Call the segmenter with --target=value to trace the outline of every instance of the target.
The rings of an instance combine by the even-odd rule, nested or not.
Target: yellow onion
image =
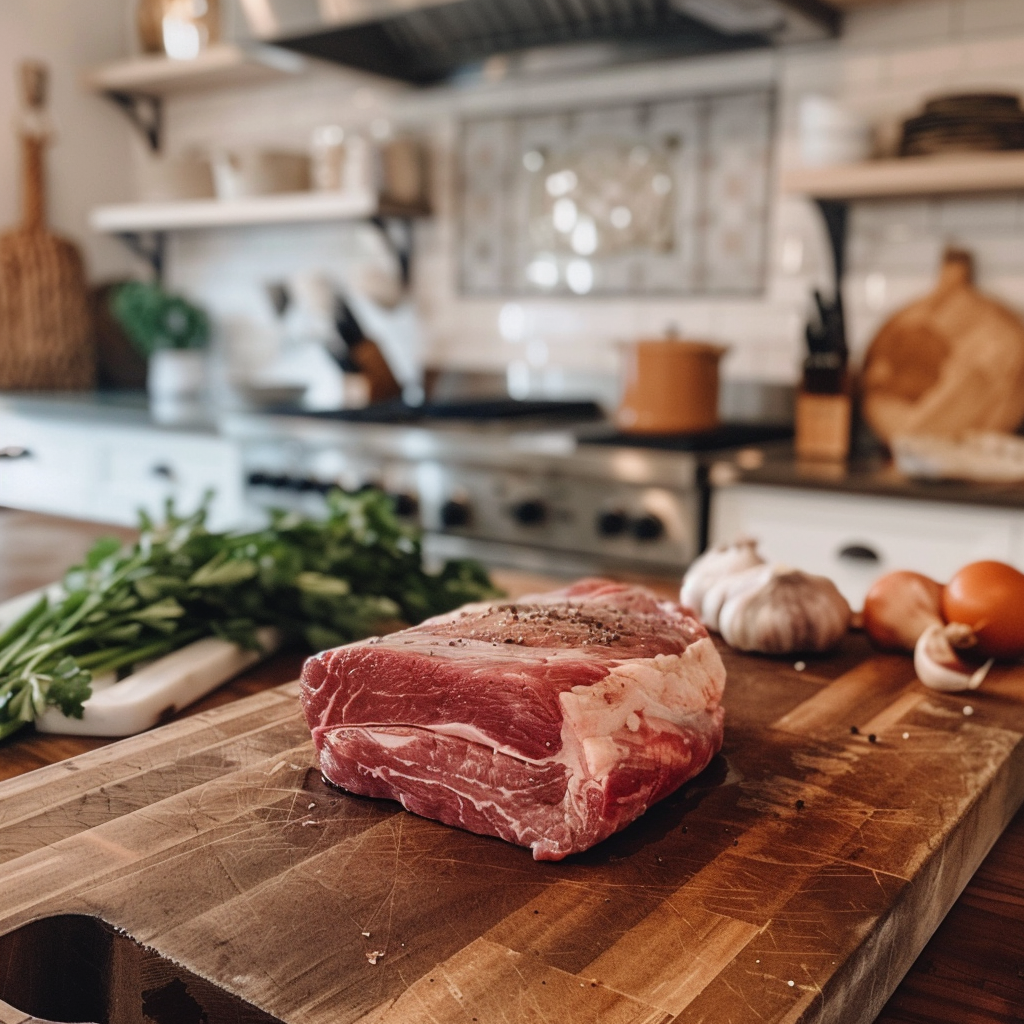
[[[913,651],[918,640],[928,628],[935,625],[942,626],[944,622],[942,610],[943,588],[941,584],[919,573],[907,571],[895,571],[881,577],[872,585],[865,599],[863,614],[863,626],[871,641],[883,649]]]

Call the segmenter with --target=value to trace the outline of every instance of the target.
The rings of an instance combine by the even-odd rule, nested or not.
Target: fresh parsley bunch
[[[206,505],[191,516],[178,516],[169,504],[164,522],[158,524],[142,514],[139,540],[128,547],[113,539],[98,540],[81,564],[67,571],[59,597],[45,596],[0,634],[0,739],[9,736],[52,705],[71,717],[81,717],[93,676],[125,671],[137,663],[152,660],[204,636],[217,635],[251,649],[259,649],[258,629],[272,625],[287,639],[315,650],[345,643],[395,625],[411,623],[496,594],[483,567],[472,561],[448,562],[437,575],[424,570],[419,535],[398,521],[388,496],[372,490],[349,495],[338,490],[329,495],[326,519],[311,519],[287,512],[275,512],[268,527],[249,533],[210,533],[205,527]]]

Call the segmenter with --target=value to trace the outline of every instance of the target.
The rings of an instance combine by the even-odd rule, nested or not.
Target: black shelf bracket
[[[845,255],[848,221],[849,203],[845,200],[815,198],[815,202],[825,223],[831,248],[837,288],[838,291],[845,269]]]
[[[401,282],[404,288],[408,286],[410,279],[413,242],[413,217],[405,215],[377,214],[369,217],[369,223],[377,228],[386,244],[398,262]]]
[[[135,255],[147,262],[153,271],[156,283],[162,283],[165,267],[166,245],[166,233],[162,231],[140,232],[121,231],[116,234],[119,240]]]
[[[822,320],[830,323],[833,331],[838,332],[839,337],[834,339],[845,351],[846,345],[845,327],[842,302],[842,285],[845,268],[846,247],[849,213],[849,202],[841,199],[814,198],[826,227],[832,256],[835,284],[835,295],[831,307],[819,297],[818,302]]]
[[[139,93],[130,93],[111,89],[104,94],[122,109],[131,122],[147,141],[152,152],[158,152],[161,147],[163,122],[163,106],[161,97]]]

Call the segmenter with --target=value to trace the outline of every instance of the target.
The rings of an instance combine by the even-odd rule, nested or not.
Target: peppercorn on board
[[[292,683],[1,784],[0,1019],[103,1019],[104,1003],[192,1006],[194,1019],[268,1021],[397,1024],[539,1021],[657,1024],[704,1021],[845,1022],[872,1020],[1024,798],[1024,668],[1004,668],[969,696],[934,693],[917,684],[909,657],[873,654],[862,637],[851,635],[834,655],[795,663],[722,651],[728,670],[725,747],[707,771],[606,842],[563,862],[535,863],[527,850],[413,816],[390,802],[353,797],[322,782]],[[53,973],[85,946],[93,951],[68,1004],[54,994]]]

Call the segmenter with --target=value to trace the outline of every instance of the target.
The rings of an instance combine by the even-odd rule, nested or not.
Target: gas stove
[[[705,539],[707,492],[701,460],[705,454],[760,443],[786,434],[785,429],[733,423],[706,434],[645,437],[617,434],[592,403],[520,403],[503,399],[454,403],[417,409],[407,407],[312,415],[237,415],[226,418],[224,430],[241,441],[247,480],[247,503],[254,520],[271,508],[290,508],[314,515],[323,512],[326,492],[335,487],[353,491],[372,485],[392,494],[397,512],[424,531],[424,548],[431,558],[476,557],[488,564],[567,574],[631,571],[676,577],[701,550]]]

